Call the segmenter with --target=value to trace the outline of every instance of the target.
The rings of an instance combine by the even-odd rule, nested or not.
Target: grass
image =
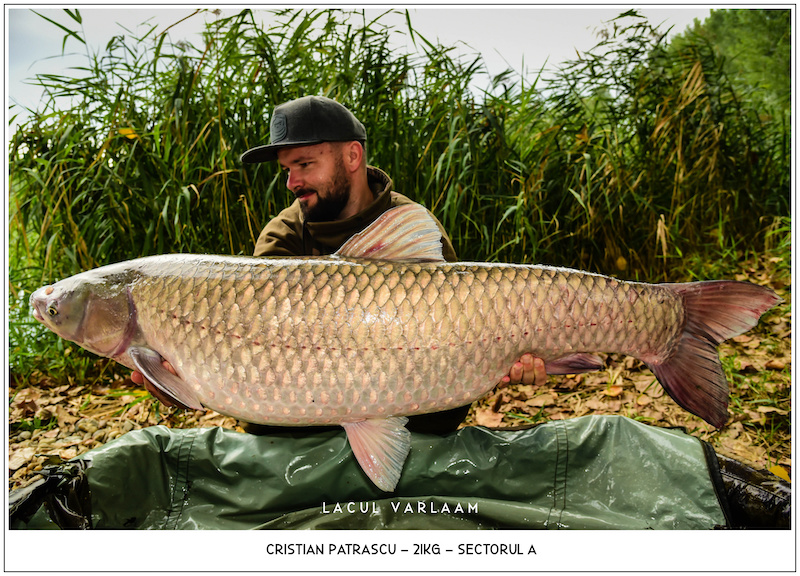
[[[410,19],[406,30],[393,30],[377,19],[367,23],[357,12],[277,10],[262,28],[248,10],[208,24],[201,44],[173,43],[150,27],[140,37],[118,36],[103,52],[88,55],[83,77],[48,75],[34,79],[51,97],[11,139],[12,238],[23,261],[42,268],[42,281],[113,261],[162,251],[250,253],[262,225],[290,202],[275,166],[242,167],[236,158],[244,149],[268,141],[268,109],[302,94],[325,94],[346,103],[368,127],[370,161],[391,173],[398,189],[426,205],[441,219],[463,259],[555,263],[642,279],[669,279],[684,271],[686,259],[708,260],[750,244],[760,250],[776,219],[790,214],[783,117],[763,117],[738,98],[712,48],[700,41],[673,48],[643,18],[627,15],[594,50],[564,64],[554,80],[529,79],[509,71],[493,79],[493,85],[476,95],[483,64],[480,57],[462,59],[417,34]],[[389,48],[393,36],[410,35],[422,49],[422,56]]]
[[[744,273],[742,262],[767,261],[772,277],[791,276],[790,166],[790,124],[780,110],[770,111],[738,92],[713,45],[690,35],[675,46],[635,12],[608,23],[606,34],[594,49],[562,64],[555,78],[525,77],[509,70],[492,79],[485,90],[477,91],[484,65],[480,56],[458,58],[447,48],[420,36],[409,17],[405,28],[394,29],[359,13],[336,10],[272,10],[262,27],[250,10],[208,23],[200,43],[174,42],[152,26],[137,36],[122,34],[97,53],[90,52],[77,75],[41,75],[31,80],[45,89],[46,100],[10,138],[9,214],[10,286],[9,369],[14,387],[48,378],[61,382],[99,382],[127,375],[127,369],[97,359],[39,327],[29,316],[26,299],[38,286],[97,265],[163,252],[251,253],[261,227],[291,201],[275,165],[243,166],[237,160],[243,150],[268,141],[268,110],[286,100],[306,94],[324,94],[347,104],[367,126],[369,162],[385,169],[395,180],[396,189],[429,207],[445,225],[462,260],[529,262],[569,266],[648,282],[730,277]],[[737,386],[748,385],[734,410],[759,414],[757,427],[783,435],[789,417],[763,408],[787,409],[788,388],[771,392],[774,376],[743,379],[734,364],[725,365]],[[70,42],[83,41],[78,10],[58,30]],[[407,35],[422,51],[418,54],[392,48],[396,35]],[[764,344],[771,352],[784,347],[767,337]]]

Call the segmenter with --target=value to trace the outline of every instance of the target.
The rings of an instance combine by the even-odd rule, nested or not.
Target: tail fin
[[[685,314],[684,330],[671,356],[664,363],[647,363],[670,396],[681,406],[718,428],[722,427],[728,419],[727,407],[729,396],[728,385],[716,349],[717,345],[754,327],[763,313],[783,300],[768,288],[749,283],[723,280],[664,285],[682,296]]]

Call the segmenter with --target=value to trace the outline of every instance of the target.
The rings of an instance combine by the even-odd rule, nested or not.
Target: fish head
[[[37,290],[29,297],[34,318],[61,337],[74,342],[84,348],[101,356],[114,357],[126,349],[131,337],[131,323],[135,321],[129,293],[126,286],[93,270],[73,276]]]

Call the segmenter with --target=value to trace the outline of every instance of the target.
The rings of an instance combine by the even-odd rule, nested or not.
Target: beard
[[[337,163],[333,177],[329,183],[324,188],[316,189],[307,188],[296,191],[297,196],[312,192],[316,194],[316,202],[312,207],[301,202],[301,209],[307,222],[328,222],[336,220],[350,199],[350,186],[342,163]]]

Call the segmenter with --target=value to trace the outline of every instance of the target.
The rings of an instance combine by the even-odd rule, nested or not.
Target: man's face
[[[287,171],[287,187],[299,201],[306,221],[313,222],[324,222],[336,220],[350,199],[350,184],[344,166],[341,148],[327,143],[284,149],[278,151],[278,161],[283,170]]]

